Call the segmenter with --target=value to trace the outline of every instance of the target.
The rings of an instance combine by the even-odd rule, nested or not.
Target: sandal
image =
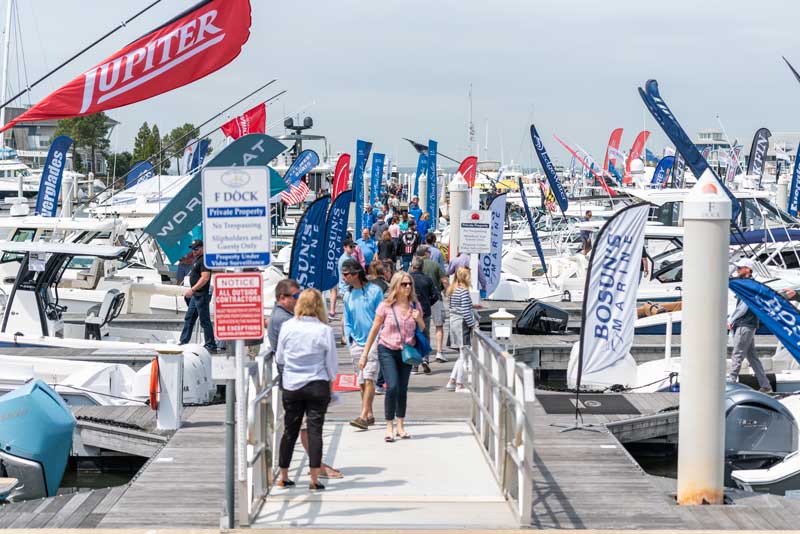
[[[396,434],[397,438],[402,439],[409,439],[412,437],[409,433],[405,432],[402,434],[398,433]]]
[[[345,477],[342,472],[331,467],[329,473],[327,469],[323,468],[320,471],[318,478],[331,479],[341,479]]]
[[[391,436],[388,435],[384,437],[384,441],[387,443],[391,443],[395,441],[395,437]]]

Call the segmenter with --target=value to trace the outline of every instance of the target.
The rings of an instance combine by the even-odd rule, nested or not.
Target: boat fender
[[[153,410],[157,410],[159,398],[159,373],[158,358],[155,358],[152,363],[150,372],[149,393],[149,402],[150,406]]]

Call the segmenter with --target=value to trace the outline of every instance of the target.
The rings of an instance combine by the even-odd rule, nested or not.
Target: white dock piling
[[[728,265],[731,203],[711,172],[707,170],[689,194],[684,204],[685,234],[683,280],[683,302],[681,351],[679,445],[677,496],[679,504],[722,504],[724,496],[724,410]]]
[[[449,205],[449,216],[450,220],[449,235],[450,254],[452,259],[458,255],[458,251],[460,239],[460,219],[462,211],[470,209],[469,189],[468,185],[461,175],[457,173],[448,185],[448,189],[450,194]]]

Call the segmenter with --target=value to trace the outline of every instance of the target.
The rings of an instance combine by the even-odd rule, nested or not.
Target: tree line
[[[134,140],[133,152],[128,151],[116,152],[110,151],[110,131],[112,124],[107,115],[102,112],[96,114],[59,120],[54,136],[67,135],[74,140],[72,151],[74,169],[79,172],[90,172],[98,152],[105,158],[109,177],[120,177],[126,174],[135,162],[151,159],[157,174],[166,174],[171,167],[174,159],[178,173],[187,171],[180,168],[180,160],[188,144],[196,138],[198,131],[190,122],[172,129],[168,134],[161,136],[158,124],[145,122],[141,125]],[[77,151],[78,148],[87,148],[90,155],[90,161],[84,162]],[[167,151],[162,155],[162,149],[168,147]]]

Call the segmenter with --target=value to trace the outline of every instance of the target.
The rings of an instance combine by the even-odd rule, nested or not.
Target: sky
[[[141,122],[157,123],[162,134],[186,122],[201,123],[272,78],[278,82],[230,111],[231,117],[284,89],[288,92],[267,108],[269,133],[281,134],[284,115],[300,112],[315,119],[313,133],[327,136],[332,152],[355,152],[356,138],[371,140],[376,150],[405,166],[416,166],[416,153],[402,138],[438,140],[440,152],[460,160],[478,149],[468,143],[469,88],[472,84],[474,125],[481,159],[491,159],[537,166],[528,131],[534,122],[555,162],[566,164],[570,158],[551,136],[584,146],[597,159],[602,159],[610,131],[623,126],[622,146],[626,151],[643,126],[653,132],[648,147],[659,153],[668,142],[640,100],[636,90],[649,78],[657,78],[663,97],[692,138],[700,128],[719,128],[718,115],[728,134],[748,147],[755,130],[763,125],[775,132],[800,131],[799,86],[780,57],[784,55],[800,69],[800,35],[795,24],[800,18],[800,3],[795,0],[752,1],[542,0],[361,0],[286,2],[252,0],[251,37],[236,60],[210,76],[160,96],[106,113],[121,122],[111,136],[113,150],[130,150]],[[17,0],[19,25],[11,52],[9,91],[31,82],[145,6],[151,0]],[[33,103],[192,4],[191,0],[162,0],[158,5],[34,89],[29,99]],[[210,129],[225,121],[221,117],[205,128]]]

